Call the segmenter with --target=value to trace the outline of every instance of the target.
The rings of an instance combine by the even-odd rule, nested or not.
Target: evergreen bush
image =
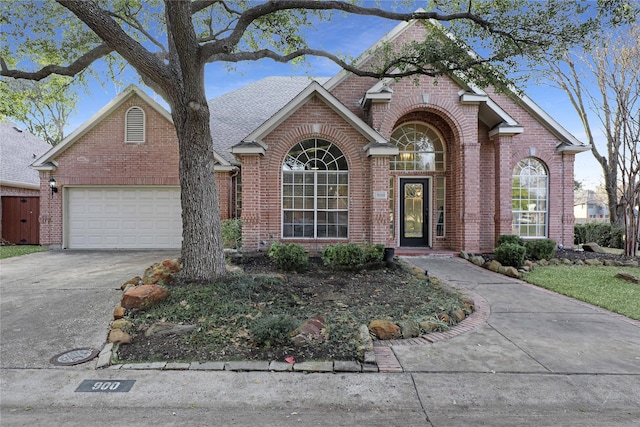
[[[303,246],[295,243],[290,243],[282,244],[274,242],[266,254],[277,264],[280,269],[287,271],[295,271],[302,272],[308,267],[309,261],[309,257]]]
[[[525,243],[526,252],[527,256],[536,260],[544,259],[549,260],[555,256],[556,248],[556,243],[554,240],[546,239],[540,240],[532,240]]]
[[[497,247],[494,251],[495,259],[503,265],[508,266],[518,267],[522,265],[525,257],[526,249],[524,246],[519,245],[515,243],[504,243]]]
[[[513,243],[521,246],[525,246],[524,240],[520,237],[516,235],[500,235],[498,239],[498,246],[499,246],[505,243]]]
[[[221,226],[222,232],[223,244],[224,248],[235,249],[239,249],[242,244],[242,226],[243,222],[239,219],[229,219],[222,221]]]
[[[257,344],[268,348],[272,346],[287,344],[291,338],[291,334],[297,327],[297,321],[288,316],[271,316],[257,319],[249,325],[249,331],[250,335]]]

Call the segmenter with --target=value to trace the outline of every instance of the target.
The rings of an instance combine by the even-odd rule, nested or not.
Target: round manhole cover
[[[50,362],[55,365],[64,366],[69,366],[83,363],[88,361],[94,358],[99,354],[98,350],[90,348],[79,348],[64,352],[51,358]]]

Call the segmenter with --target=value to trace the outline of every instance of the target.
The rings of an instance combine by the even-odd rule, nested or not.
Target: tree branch
[[[105,56],[114,51],[114,49],[110,47],[104,42],[80,57],[68,66],[63,66],[51,64],[45,66],[39,70],[32,72],[17,70],[8,68],[4,58],[0,57],[0,75],[8,77],[40,81],[52,74],[56,74],[73,77],[91,65],[95,61]]]
[[[516,43],[525,43],[529,41],[516,39],[511,34],[496,27],[493,23],[474,14],[469,11],[450,14],[440,14],[436,12],[418,12],[402,13],[389,11],[377,8],[362,7],[348,2],[329,0],[324,1],[306,0],[293,0],[281,1],[273,0],[245,10],[240,16],[237,24],[233,31],[227,38],[202,46],[203,57],[208,58],[220,53],[230,53],[239,42],[250,25],[256,20],[264,16],[280,11],[296,9],[319,10],[336,10],[358,15],[375,16],[386,19],[400,21],[423,20],[434,20],[444,22],[459,20],[469,20],[492,34],[498,35],[509,38]],[[208,2],[209,7],[213,2]]]
[[[327,58],[346,70],[356,75],[363,77],[386,78],[400,78],[420,74],[434,77],[444,75],[445,73],[468,70],[469,66],[485,64],[492,61],[489,59],[476,59],[470,63],[466,63],[464,67],[458,67],[450,63],[446,69],[440,69],[436,68],[428,69],[424,68],[420,61],[415,61],[407,57],[396,58],[388,63],[379,71],[369,71],[360,69],[347,63],[335,55],[325,51],[308,48],[304,48],[285,55],[280,54],[268,49],[263,49],[258,51],[250,52],[221,53],[209,58],[209,62],[223,61],[226,62],[236,62],[257,60],[266,58],[271,59],[277,62],[287,63],[297,58],[308,55]],[[406,71],[391,71],[402,65],[408,65],[414,67]]]

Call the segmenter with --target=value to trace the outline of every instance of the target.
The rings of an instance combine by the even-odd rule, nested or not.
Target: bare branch
[[[32,72],[17,70],[8,68],[4,58],[0,57],[0,75],[7,77],[34,80],[38,81],[43,79],[52,74],[56,74],[73,77],[91,65],[95,61],[109,54],[114,50],[105,43],[102,43],[80,57],[71,64],[67,66],[63,66],[51,64],[45,66],[39,70]]]

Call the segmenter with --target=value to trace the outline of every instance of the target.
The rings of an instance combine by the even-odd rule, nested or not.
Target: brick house
[[[0,227],[2,239],[14,244],[39,244],[39,229],[40,181],[38,172],[30,168],[31,163],[39,156],[46,152],[51,146],[39,138],[9,121],[0,122]]]
[[[240,217],[243,221],[243,250],[264,250],[274,241],[297,242],[314,251],[331,242],[381,243],[388,247],[443,250],[492,251],[499,234],[518,234],[526,239],[551,238],[568,247],[573,246],[573,171],[575,154],[588,149],[526,96],[480,89],[458,77],[433,79],[428,77],[376,80],[341,72],[331,78],[269,77],[210,101],[212,135],[216,152],[216,175],[222,219]],[[34,163],[41,175],[41,192],[48,193],[50,178],[55,178],[61,197],[43,198],[41,208],[42,243],[68,248],[147,248],[178,247],[181,242],[177,142],[170,114],[136,87],[124,91],[64,141]],[[384,38],[398,45],[421,35],[425,29],[420,22],[402,23]],[[365,65],[373,55],[367,50],[358,61]]]

